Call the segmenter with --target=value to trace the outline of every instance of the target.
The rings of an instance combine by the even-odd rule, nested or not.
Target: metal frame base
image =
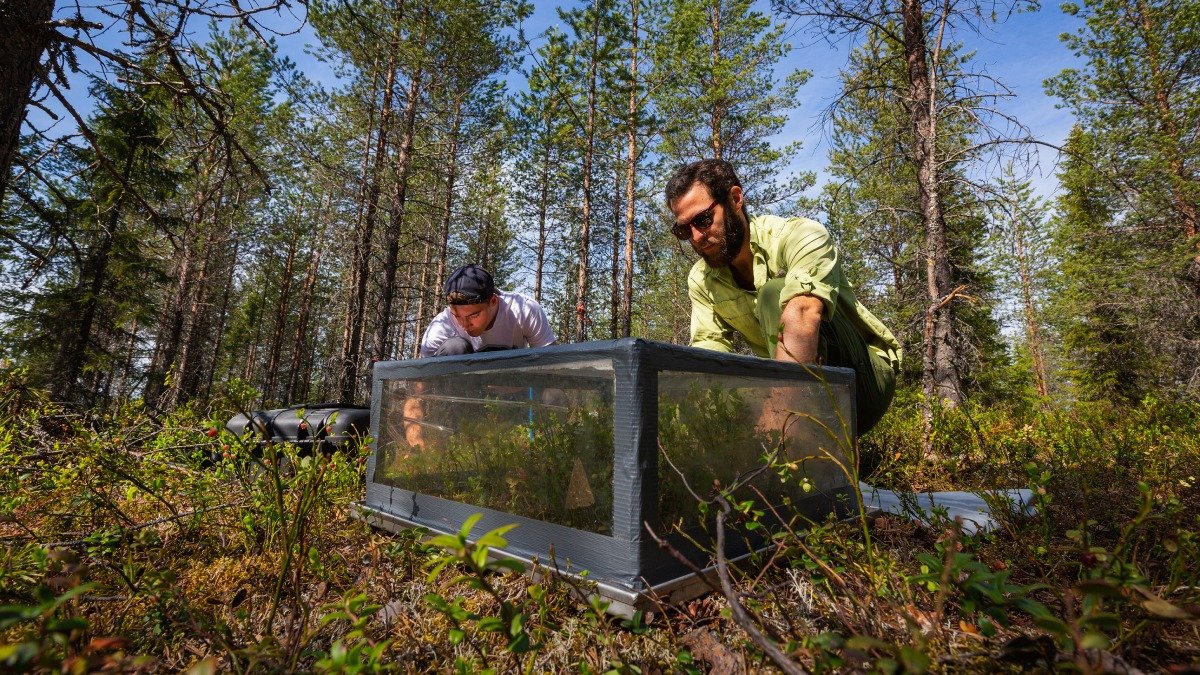
[[[543,563],[497,549],[491,549],[491,558],[502,557],[522,562],[534,580],[550,577],[561,579],[570,585],[572,595],[586,603],[596,596],[608,603],[607,614],[630,619],[640,610],[648,623],[656,611],[703,596],[712,590],[708,582],[715,582],[717,575],[715,566],[706,568],[701,572],[708,581],[692,573],[640,590],[624,588],[582,577],[577,574],[548,567]],[[351,516],[374,527],[396,534],[402,530],[420,528],[441,534],[456,534],[416,523],[361,501],[351,503]],[[747,554],[731,560],[730,564],[745,561],[752,554]]]

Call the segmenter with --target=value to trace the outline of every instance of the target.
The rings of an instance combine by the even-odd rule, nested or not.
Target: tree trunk
[[[553,139],[552,134],[553,130],[550,116],[545,116],[545,134],[543,138],[543,153],[539,183],[538,226],[538,243],[536,255],[535,285],[534,292],[536,301],[542,303],[542,294],[547,241],[547,217],[549,198],[551,162]],[[565,332],[558,334],[565,338]]]
[[[638,11],[641,0],[631,0],[631,47],[629,113],[627,133],[627,158],[625,179],[626,205],[624,243],[624,269],[621,308],[621,327],[620,334],[625,337],[631,336],[632,326],[633,268],[633,244],[635,221],[636,174],[638,163],[637,145],[638,59],[639,34],[638,29]]]
[[[588,82],[588,105],[584,139],[585,143],[583,169],[583,202],[578,264],[575,342],[581,342],[587,340],[587,310],[589,263],[589,248],[592,189],[592,166],[593,162],[597,90],[598,51],[600,20],[600,1],[596,0],[593,5],[593,28],[591,36],[591,49]]]
[[[713,0],[710,16],[710,27],[712,31],[711,62],[712,72],[717,72],[717,67],[721,52],[721,25],[720,0]],[[723,139],[722,134],[723,112],[719,103],[714,103],[709,120],[712,146],[714,159],[723,159]]]
[[[41,57],[53,40],[54,32],[48,24],[52,17],[55,4],[54,0],[3,0],[0,4],[0,201],[4,198],[12,164],[19,143],[21,126]]]
[[[951,308],[951,275],[948,246],[940,192],[938,159],[936,153],[937,128],[935,82],[931,80],[927,59],[928,45],[924,22],[925,14],[921,0],[902,0],[901,10],[904,27],[904,48],[907,65],[908,97],[911,112],[920,209],[925,233],[926,277],[928,296],[924,330],[923,387],[925,398],[923,410],[924,449],[927,456],[932,456],[933,406],[937,404],[956,406],[962,403],[961,389],[955,368],[956,359]]]
[[[1044,398],[1048,396],[1048,384],[1038,317],[1033,296],[1033,281],[1028,258],[1025,247],[1022,219],[1019,213],[1013,212],[1012,223],[1024,310],[1027,344],[1033,364],[1035,383],[1039,396]]]
[[[198,390],[201,379],[201,360],[207,346],[211,343],[207,308],[208,280],[211,270],[215,238],[211,234],[206,236],[202,248],[204,255],[199,272],[192,287],[185,310],[181,346],[174,384],[166,393],[166,407],[172,407],[193,397]]]
[[[193,247],[190,241],[190,235],[185,234],[182,252],[178,255],[174,275],[177,280],[164,310],[164,314],[157,331],[154,350],[148,371],[144,394],[145,403],[150,409],[161,410],[159,402],[166,389],[166,378],[176,358],[183,329],[183,305],[191,284]]]
[[[395,199],[392,222],[386,234],[385,262],[381,287],[379,323],[377,327],[374,357],[377,361],[392,358],[391,328],[392,311],[396,293],[396,282],[400,237],[404,224],[409,172],[411,165],[415,131],[415,120],[419,101],[422,73],[422,66],[418,63],[411,77],[407,93],[407,104],[401,134],[399,151],[395,163]],[[423,42],[423,36],[418,42]]]
[[[1195,185],[1196,179],[1188,170],[1183,159],[1186,151],[1181,147],[1182,143],[1177,112],[1173,109],[1165,80],[1163,57],[1159,52],[1155,31],[1160,29],[1154,23],[1144,0],[1137,0],[1134,7],[1143,42],[1147,46],[1148,66],[1151,70],[1151,82],[1154,86],[1153,99],[1144,103],[1154,109],[1154,115],[1160,120],[1161,132],[1155,136],[1162,139],[1160,150],[1167,162],[1171,205],[1179,215],[1178,221],[1185,241],[1196,241],[1195,251],[1187,272],[1196,296],[1200,298],[1200,240],[1195,239],[1200,232],[1200,210],[1193,192],[1189,193],[1187,186]]]
[[[423,287],[422,301],[418,309],[417,322],[411,358],[417,358],[426,325],[441,310],[442,290],[447,275],[448,249],[449,236],[453,215],[455,188],[457,177],[457,153],[461,130],[461,100],[456,99],[453,108],[450,143],[447,158],[447,173],[445,197],[442,207],[442,217],[439,230],[435,282],[432,287]],[[425,304],[428,297],[428,308]]]
[[[344,403],[352,403],[355,398],[366,304],[370,258],[380,191],[381,171],[386,154],[395,76],[397,44],[393,41],[387,65],[378,133],[373,160],[368,156],[365,161],[370,163],[370,168],[364,172],[364,179],[367,183],[366,206],[354,246],[351,265],[350,293],[343,331],[343,346],[337,380],[339,400]]]
[[[613,198],[611,224],[610,294],[610,340],[618,338],[620,307],[620,250],[621,230],[618,225],[620,221],[622,191],[619,188],[622,176],[622,168],[618,156],[613,165],[615,173],[612,194]]]
[[[284,335],[288,317],[292,314],[291,299],[293,270],[295,263],[297,248],[297,238],[289,235],[286,256],[282,273],[281,286],[276,304],[276,308],[271,345],[266,368],[266,384],[264,388],[264,396],[269,401],[276,400],[276,385],[282,353]]]
[[[234,280],[238,264],[240,245],[240,240],[235,229],[231,227],[226,233],[227,237],[223,247],[226,252],[225,266],[222,271],[223,275],[220,306],[216,315],[215,343],[213,349],[213,364],[209,370],[205,390],[205,397],[210,396],[222,352],[229,312],[229,308],[233,292]],[[240,196],[234,203],[240,203]]]
[[[78,320],[73,335],[62,343],[58,360],[60,376],[52,385],[52,393],[57,400],[76,403],[79,393],[78,381],[83,372],[92,338],[92,332],[108,273],[108,265],[113,242],[111,233],[116,226],[120,212],[119,205],[114,207],[112,221],[99,246],[85,261],[75,295],[80,298]]]
[[[321,221],[326,225],[320,229],[325,233],[312,248],[312,255],[306,268],[305,279],[300,294],[297,320],[292,349],[292,355],[289,371],[289,378],[286,390],[287,401],[296,401],[300,392],[297,387],[301,379],[306,380],[310,379],[312,373],[301,374],[305,354],[308,348],[308,327],[314,295],[325,244],[330,239],[329,214],[332,195],[327,193],[321,212]]]

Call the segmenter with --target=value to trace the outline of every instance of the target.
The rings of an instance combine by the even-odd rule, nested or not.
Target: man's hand
[[[778,442],[787,435],[788,427],[795,423],[794,413],[798,412],[799,401],[796,387],[769,387],[765,392],[755,427],[756,434],[765,439],[771,439],[773,449]]]
[[[813,363],[817,362],[820,324],[822,317],[823,301],[812,295],[798,295],[789,300],[782,313],[780,323],[781,334],[774,356],[776,360],[804,363]]]
[[[423,449],[425,444],[423,436],[423,430],[420,424],[410,421],[404,422],[405,436],[405,440],[408,445],[415,449]],[[410,397],[404,401],[402,412],[403,416],[412,420],[421,420],[423,413],[420,401],[414,397]]]

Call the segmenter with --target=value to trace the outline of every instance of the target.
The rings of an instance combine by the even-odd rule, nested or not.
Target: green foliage
[[[787,111],[795,107],[799,91],[812,73],[800,70],[776,76],[774,69],[791,47],[784,40],[785,25],[754,9],[748,0],[723,0],[716,2],[677,0],[665,3],[660,38],[651,42],[652,60],[657,70],[654,99],[664,123],[660,152],[667,172],[684,163],[707,157],[720,157],[733,163],[743,184],[751,190],[753,210],[777,208],[790,214],[795,211],[797,196],[814,180],[812,174],[798,174],[785,183],[778,180],[782,168],[801,148],[797,141],[779,149],[766,140],[784,126]]]
[[[462,565],[466,572],[452,582],[486,593],[498,607],[498,613],[484,614],[466,610],[461,596],[450,600],[437,593],[428,593],[423,600],[449,620],[449,641],[456,645],[478,633],[497,634],[504,644],[504,650],[517,655],[529,655],[523,670],[532,669],[534,653],[542,647],[525,624],[540,610],[544,609],[545,593],[541,586],[531,585],[527,596],[516,602],[507,599],[492,581],[492,574],[504,571],[520,574],[526,570],[524,564],[508,558],[492,558],[491,551],[508,545],[502,535],[517,526],[507,525],[489,531],[470,542],[471,532],[483,514],[476,514],[466,519],[456,535],[439,535],[429,540],[429,545],[442,548],[445,553],[431,560],[428,578],[432,583],[446,566],[452,563]],[[473,639],[472,642],[485,670],[491,671],[486,644]],[[474,670],[478,665],[459,660],[455,668],[467,666]]]
[[[612,532],[612,406],[595,400],[563,410],[544,410],[540,402],[528,402],[526,407],[512,404],[512,400],[501,400],[476,406],[455,405],[462,408],[461,413],[439,421],[452,423],[457,428],[453,436],[410,451],[397,441],[393,453],[380,453],[376,480],[470,504],[487,507],[597,532]]]
[[[0,664],[15,671],[31,670],[37,668],[51,668],[63,663],[70,646],[89,625],[86,620],[63,611],[63,607],[79,595],[89,592],[94,586],[90,584],[81,584],[57,595],[44,585],[39,585],[34,592],[33,604],[0,606],[0,632],[6,632],[14,628],[18,631],[16,642],[0,642]]]
[[[321,618],[320,625],[324,626],[337,621],[346,621],[350,628],[332,643],[326,656],[315,660],[317,672],[349,674],[386,672],[393,670],[394,666],[386,662],[383,657],[392,640],[374,640],[368,635],[367,626],[372,616],[380,610],[381,606],[369,603],[365,594],[351,592],[342,597],[339,602],[326,605],[323,610],[332,610]]]
[[[937,594],[938,602],[955,601],[964,620],[976,623],[984,636],[993,637],[998,627],[1008,627],[1011,622],[1008,609],[1018,608],[1036,617],[1049,615],[1049,610],[1028,596],[1044,587],[1035,584],[1026,586],[1010,583],[1008,570],[993,570],[975,558],[974,553],[955,550],[957,539],[951,539],[948,545],[939,544],[933,553],[917,554],[921,572],[908,578],[909,582],[924,586],[929,592]]]
[[[831,174],[839,179],[826,187],[823,201],[847,276],[855,283],[857,298],[894,330],[906,354],[901,382],[921,380],[925,309],[941,300],[929,298],[927,227],[922,216],[905,45],[895,39],[902,29],[896,16],[891,23],[864,31],[864,41],[851,51],[847,67],[840,74],[842,93],[832,110]],[[980,156],[972,147],[976,140],[994,133],[986,127],[990,115],[976,102],[994,97],[972,77],[972,55],[960,44],[949,43],[938,47],[937,154],[954,160],[939,161],[937,199],[943,214],[950,285],[943,294],[960,287],[969,300],[952,304],[955,340],[971,348],[957,348],[956,373],[968,395],[991,402],[1003,395],[1003,383],[995,378],[1008,359],[992,309],[998,292],[995,266],[987,263],[985,246],[989,225],[985,203],[963,187]]]
[[[1056,243],[1062,260],[1059,320],[1080,397],[1135,402],[1147,393],[1184,392],[1195,397],[1198,383],[1180,372],[1191,372],[1199,357],[1193,336],[1200,319],[1200,266],[1196,239],[1200,185],[1196,170],[1200,160],[1193,134],[1200,119],[1200,70],[1192,55],[1200,44],[1200,17],[1193,3],[1168,0],[1130,3],[1101,0],[1064,4],[1063,11],[1081,20],[1077,29],[1060,37],[1082,62],[1047,80],[1046,89],[1074,113],[1079,122],[1068,139],[1068,159],[1059,170],[1063,189],[1056,226]]]

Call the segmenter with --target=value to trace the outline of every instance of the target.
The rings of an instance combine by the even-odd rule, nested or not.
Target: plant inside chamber
[[[477,399],[474,405],[428,406],[428,418],[445,429],[427,433],[430,442],[422,449],[409,447],[397,432],[383,442],[374,480],[404,489],[607,535],[612,528],[613,410],[611,402],[589,390],[575,390],[558,399],[562,405],[544,405],[539,401]],[[785,415],[778,417],[779,427],[763,424],[764,394],[747,387],[728,387],[701,380],[663,389],[658,400],[659,464],[658,468],[659,512],[657,532],[695,526],[703,517],[701,502],[757,467],[774,464],[735,495],[738,500],[759,500],[763,495],[778,507],[806,494],[806,487],[828,482],[829,464],[815,473],[809,470],[823,454],[810,439],[824,437],[824,447],[837,446],[814,420],[802,415],[789,421],[788,440],[778,452]]]

